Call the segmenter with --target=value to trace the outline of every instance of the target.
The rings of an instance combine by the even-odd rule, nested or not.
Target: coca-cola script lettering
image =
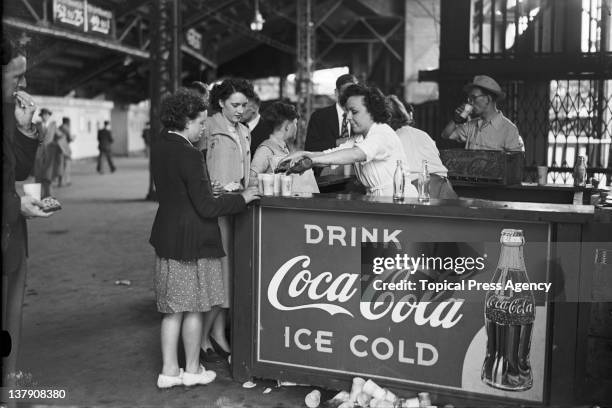
[[[278,310],[285,311],[305,309],[320,309],[332,315],[343,314],[354,317],[350,310],[338,304],[345,304],[353,299],[358,293],[357,285],[360,280],[360,274],[343,273],[336,276],[327,271],[316,274],[307,269],[311,264],[310,256],[301,255],[290,259],[279,268],[270,281],[267,292],[268,299],[271,305]],[[463,315],[459,313],[463,303],[463,299],[451,299],[441,302],[429,302],[419,301],[412,295],[405,296],[397,300],[391,292],[386,302],[360,302],[360,312],[365,319],[372,320],[377,320],[389,315],[393,323],[400,323],[411,317],[418,326],[427,325],[434,327],[450,328],[459,322]],[[282,304],[279,298],[280,291],[285,291],[294,302],[290,304]],[[317,302],[323,299],[327,302]]]
[[[523,298],[515,298],[496,296],[490,296],[486,301],[486,307],[496,309],[510,314],[517,315],[534,315],[534,305],[529,299]]]

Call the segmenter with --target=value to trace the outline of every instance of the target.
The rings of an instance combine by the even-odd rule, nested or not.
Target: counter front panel
[[[507,228],[522,229],[526,238],[525,257],[527,272],[531,282],[550,282],[549,264],[551,224],[544,222],[450,218],[291,208],[261,206],[256,210],[253,276],[254,304],[252,333],[255,339],[251,372],[253,376],[269,377],[276,371],[275,378],[292,378],[292,372],[322,374],[343,380],[359,375],[390,386],[415,390],[430,389],[535,402],[545,401],[548,372],[548,297],[546,292],[534,292],[536,303],[535,320],[531,329],[530,360],[534,384],[524,391],[507,391],[489,386],[480,379],[487,343],[484,314],[486,290],[477,285],[491,282],[499,258],[501,229]],[[367,280],[372,278],[371,267],[362,263],[362,242],[399,244],[398,252],[416,259],[435,255],[457,259],[469,257],[482,259],[485,267],[461,273],[451,272],[441,276],[439,272],[417,267],[404,276],[416,286],[405,298],[401,292],[389,291],[366,297]],[[426,290],[425,283],[444,280],[465,285],[442,291]]]

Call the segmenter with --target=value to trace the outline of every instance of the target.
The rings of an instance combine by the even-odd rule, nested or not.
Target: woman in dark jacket
[[[178,385],[206,384],[214,380],[216,374],[199,365],[199,356],[203,319],[203,314],[213,312],[225,299],[220,257],[224,257],[217,217],[236,213],[245,209],[247,203],[257,198],[257,188],[251,188],[238,195],[225,195],[214,199],[203,157],[194,145],[200,139],[206,118],[206,102],[200,95],[191,90],[182,89],[165,98],[161,108],[161,120],[165,129],[157,142],[152,145],[151,158],[152,173],[159,200],[159,206],[152,229],[150,241],[156,251],[155,288],[158,311],[164,314],[161,325],[161,335],[163,366],[157,382],[158,388],[167,388]],[[186,370],[179,369],[177,355],[178,339],[181,332],[186,356]]]

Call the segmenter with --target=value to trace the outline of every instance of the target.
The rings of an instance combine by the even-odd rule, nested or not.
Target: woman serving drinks
[[[351,126],[352,134],[358,136],[353,140],[327,152],[308,152],[302,151],[293,153],[287,156],[284,161],[291,160],[292,163],[304,157],[310,157],[314,166],[319,166],[353,164],[359,181],[365,186],[368,194],[374,196],[393,196],[393,177],[397,161],[405,161],[406,159],[400,139],[392,128],[386,124],[389,116],[384,97],[380,89],[357,84],[348,87],[341,96],[340,100],[341,104],[347,110],[347,118]],[[418,197],[416,187],[408,184],[405,193],[405,197]]]

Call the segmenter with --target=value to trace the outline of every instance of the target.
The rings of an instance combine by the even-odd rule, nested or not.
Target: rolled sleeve
[[[519,134],[517,129],[514,127],[514,131],[509,132],[506,136],[506,139],[504,145],[505,150],[510,151],[524,151],[524,143],[522,138]]]
[[[466,142],[468,133],[468,125],[467,123],[465,124],[457,125],[457,126],[453,132],[451,133],[450,138],[451,140],[455,140],[461,142]]]
[[[385,147],[384,135],[376,133],[371,133],[359,143],[354,145],[363,151],[366,156],[366,161],[364,162],[369,162],[373,160],[382,160],[387,157],[387,153],[384,147]]]

